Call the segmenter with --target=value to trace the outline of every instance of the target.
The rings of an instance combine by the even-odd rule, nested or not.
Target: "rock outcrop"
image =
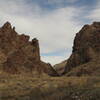
[[[44,72],[48,74],[48,70],[48,69],[52,72],[50,73],[49,74],[55,75],[54,70],[49,68],[52,67],[47,64],[41,61],[40,56],[40,52],[38,40],[35,38],[31,40],[33,41],[29,41],[29,39],[30,37],[26,35],[22,34],[20,35],[15,31],[15,27],[12,28],[11,24],[8,22],[6,22],[0,29],[0,65],[2,65],[2,69],[7,72],[15,74],[16,73],[23,73],[21,72],[29,73],[27,72],[32,73],[33,71],[37,71],[40,75],[40,73]]]
[[[93,67],[90,67],[94,65],[92,64],[92,65],[88,63],[96,60],[98,60],[99,63],[100,61],[100,22],[95,22],[91,25],[85,25],[79,32],[78,34],[77,32],[74,42],[73,49],[72,53],[70,57],[67,61],[67,63],[65,69],[65,73],[67,73],[73,69],[74,68],[80,66],[84,64],[88,64],[86,65],[85,66],[85,67],[89,67],[90,69],[89,71],[88,69],[88,73],[91,69]],[[96,67],[97,63],[95,63],[94,66],[94,68]],[[98,65],[98,66],[100,70],[100,65]],[[81,69],[80,72],[81,74]]]

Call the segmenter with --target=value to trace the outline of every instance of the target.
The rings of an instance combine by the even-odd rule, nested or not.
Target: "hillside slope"
[[[62,75],[65,69],[66,63],[67,65],[67,60],[66,60],[64,61],[63,61],[60,63],[53,66],[53,67],[60,76]]]

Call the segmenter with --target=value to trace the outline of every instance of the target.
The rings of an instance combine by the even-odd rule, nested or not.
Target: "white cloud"
[[[7,0],[2,1],[0,0],[0,16],[1,24],[8,20],[9,21],[15,26],[16,26],[16,31],[20,32],[18,33],[23,33],[28,34],[32,37],[31,38],[37,37],[39,39],[40,43],[41,53],[50,53],[63,50],[65,49],[66,51],[66,55],[64,56],[43,56],[42,59],[53,64],[63,60],[67,58],[67,48],[72,48],[73,40],[76,32],[78,32],[81,26],[80,27],[80,22],[73,17],[76,17],[80,14],[82,10],[81,8],[79,9],[76,7],[68,7],[56,9],[52,11],[46,13],[46,11],[42,11],[42,8],[41,8],[37,5],[30,7],[30,4],[25,3],[22,2],[18,3],[17,0],[13,1],[14,0],[10,0],[10,2]],[[6,1],[9,3],[5,3],[5,1]],[[56,59],[53,59],[54,58]]]
[[[97,4],[96,4],[94,9],[90,11],[89,15],[86,17],[93,21],[100,21],[100,0],[97,0]]]
[[[67,0],[67,2],[72,3],[74,3],[80,0]]]
[[[74,3],[79,0],[48,0],[48,3],[51,4],[56,4],[69,3]]]
[[[65,56],[43,56],[42,59],[44,61],[47,63],[52,62],[51,64],[54,65],[61,62],[67,59],[68,58]],[[66,58],[66,59],[65,59],[65,58]]]

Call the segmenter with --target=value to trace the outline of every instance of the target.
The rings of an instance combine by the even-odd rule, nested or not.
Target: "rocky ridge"
[[[27,73],[29,72],[30,73],[36,72],[40,74],[43,73],[44,73],[55,75],[56,73],[52,67],[47,64],[41,61],[40,56],[40,52],[39,43],[37,39],[35,38],[31,40],[33,41],[29,41],[30,37],[27,35],[22,34],[20,35],[15,31],[15,27],[12,28],[11,24],[8,22],[6,22],[0,29],[0,64],[3,70],[10,73],[14,74]]]
[[[59,64],[54,65],[54,69],[50,64],[44,63],[46,62],[41,61],[40,54],[39,41],[35,38],[31,40],[33,41],[29,41],[30,37],[26,35],[22,34],[20,35],[16,32],[15,27],[12,28],[11,24],[8,22],[6,22],[0,29],[0,69],[3,69],[3,71],[8,72],[13,74],[26,73],[32,73],[37,72],[38,74],[45,73],[46,73],[53,76],[61,76],[64,74],[65,76],[65,74],[69,76],[71,75],[75,75],[80,76],[85,74],[86,75],[93,75],[93,73],[97,73],[94,75],[99,75],[100,71],[99,72],[100,68],[100,22],[94,22],[93,24],[89,25],[85,25],[76,35],[74,41],[72,53],[70,57],[66,60]]]
[[[100,71],[99,72],[97,71],[100,70],[100,27],[100,22],[94,22],[93,24],[89,25],[85,25],[76,35],[74,41],[72,53],[68,60],[66,62],[65,66],[63,66],[61,67],[65,69],[63,73],[63,74],[70,73],[68,74],[66,75],[78,75],[76,76],[85,75],[83,74],[88,75],[93,75],[91,74],[98,72],[99,74],[100,72]],[[56,67],[57,69],[57,66]]]
[[[86,74],[90,74],[89,72],[93,73],[95,71],[91,72],[92,68],[92,67],[89,66],[94,66],[94,68],[98,65],[99,70],[100,69],[100,65],[97,64],[100,62],[100,22],[95,22],[91,25],[86,25],[78,32],[80,33],[77,33],[75,38],[74,41],[73,49],[72,53],[70,57],[67,61],[66,68],[65,66],[65,71],[66,73],[72,70],[72,69],[81,65],[87,64],[87,66],[85,66],[85,68],[87,67],[91,68],[87,70],[89,71],[85,70],[84,70],[84,66],[83,68],[82,66],[83,70],[86,72],[88,73]],[[94,64],[95,65],[88,64],[86,63],[92,62],[94,62],[92,61],[97,62],[97,61],[99,62]],[[82,70],[79,72],[82,74],[81,72]]]

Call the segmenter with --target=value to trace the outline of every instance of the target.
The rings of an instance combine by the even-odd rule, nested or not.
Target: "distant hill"
[[[67,63],[67,60],[66,60],[64,61],[63,61],[60,63],[53,66],[53,67],[60,76],[62,75],[65,70],[65,67]]]

